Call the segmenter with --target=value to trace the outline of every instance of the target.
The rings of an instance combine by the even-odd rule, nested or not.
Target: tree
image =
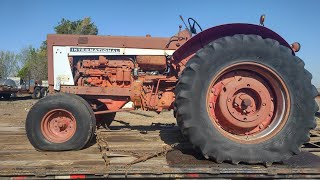
[[[23,50],[21,54],[22,60],[24,64],[24,66],[19,70],[18,75],[20,77],[23,79],[33,79],[40,80],[47,79],[47,57],[45,52],[40,49],[36,49],[31,47],[28,48]]]
[[[0,78],[5,78],[9,76],[15,76],[17,73],[19,69],[19,56],[12,52],[8,51],[0,51]]]
[[[98,29],[96,25],[92,22],[90,17],[86,17],[82,20],[77,20],[73,21],[62,18],[62,19],[58,24],[58,25],[54,27],[56,34],[72,34],[91,35],[97,35],[98,33]],[[43,51],[47,51],[47,40],[43,41],[40,47],[40,50]]]
[[[21,59],[23,66],[17,75],[23,79],[27,79],[29,78],[38,80],[42,80],[47,79],[47,41],[43,41],[40,48],[36,49],[31,47],[23,50],[21,54]],[[72,34],[93,35],[98,35],[98,29],[96,25],[92,21],[91,23],[91,18],[87,17],[82,20],[71,21],[63,18],[54,29],[57,34]]]
[[[56,33],[59,34],[72,34],[91,35],[97,35],[98,33],[98,29],[96,25],[92,22],[90,17],[87,17],[82,20],[78,20],[74,21],[67,20],[63,18],[55,28],[54,28]]]

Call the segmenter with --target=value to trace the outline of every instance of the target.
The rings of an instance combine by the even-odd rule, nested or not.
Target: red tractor
[[[260,25],[248,24],[226,24],[203,30],[193,18],[188,19],[189,26],[184,31],[179,26],[179,32],[171,37],[167,38],[152,37],[148,35],[144,37],[75,35],[48,35],[48,72],[49,92],[55,93],[38,101],[28,113],[26,124],[27,137],[37,150],[52,151],[77,150],[84,148],[93,136],[98,122],[109,126],[115,116],[116,112],[133,110],[139,108],[160,113],[164,109],[172,109],[183,134],[199,149],[206,158],[219,162],[228,161],[236,164],[240,162],[251,163],[265,163],[280,162],[300,152],[299,147],[309,140],[309,131],[316,126],[314,115],[318,108],[314,99],[318,92],[311,82],[312,75],[304,67],[304,62],[294,54],[301,48],[298,43],[290,45],[278,34],[262,25],[263,17]],[[201,32],[197,33],[198,28]]]

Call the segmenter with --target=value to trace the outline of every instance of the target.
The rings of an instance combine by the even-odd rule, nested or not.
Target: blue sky
[[[76,0],[54,0],[49,1],[39,0],[0,0],[0,15],[1,19],[0,34],[0,50],[7,50],[18,52],[23,48],[31,45],[35,47],[39,47],[42,41],[46,39],[46,35],[54,32],[53,28],[63,18],[74,20],[81,19],[85,17],[91,17],[94,22],[98,26],[100,35],[139,35],[143,36],[147,34],[154,36],[167,37],[176,33],[181,22],[179,18],[180,13],[186,18],[191,17],[195,18],[201,25],[204,29],[221,24],[236,22],[252,23],[257,24],[261,14],[266,14],[266,20],[265,25],[281,35],[290,43],[297,41],[301,43],[302,47],[300,52],[297,55],[305,61],[306,67],[313,75],[313,83],[320,88],[320,48],[319,44],[320,40],[320,1],[316,0],[301,1],[295,0],[267,0],[263,1],[243,0],[239,1],[235,0],[212,1],[192,0],[161,0],[157,1],[153,0],[120,1]]]

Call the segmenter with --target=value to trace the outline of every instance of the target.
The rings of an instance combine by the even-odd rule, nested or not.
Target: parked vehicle
[[[31,94],[32,98],[35,99],[39,99],[43,97],[47,96],[48,92],[48,81],[46,80],[40,80],[28,79],[22,79],[19,77],[10,77],[10,79],[14,80],[17,85],[20,94]]]
[[[35,80],[30,80],[26,82],[24,81],[22,81],[22,86],[21,91],[26,92],[30,94],[31,94],[33,99],[39,99],[43,97],[46,97],[48,93],[48,81],[46,80],[39,81]]]
[[[7,79],[2,79],[1,77],[0,82],[0,99],[2,98],[6,99],[10,99],[10,96],[11,98],[12,94],[14,94],[18,92],[18,88],[16,84],[13,80],[6,78]]]
[[[47,41],[48,49],[48,80],[50,92],[56,93],[37,102],[29,112],[26,122],[26,132],[31,144],[37,149],[45,151],[53,151],[76,150],[84,148],[94,136],[97,121],[103,121],[109,126],[117,112],[138,109],[160,112],[165,109],[172,109],[183,134],[196,148],[200,150],[205,158],[220,162],[229,161],[236,165],[240,162],[251,163],[264,163],[281,162],[300,152],[301,145],[309,140],[309,131],[316,126],[314,115],[318,108],[314,99],[317,95],[316,89],[311,83],[312,76],[304,67],[304,62],[295,54],[300,48],[299,42],[291,45],[275,32],[263,26],[263,19],[260,25],[238,23],[222,25],[203,30],[194,19],[188,18],[189,26],[183,31],[180,26],[177,34],[166,38],[152,37],[148,35],[144,37],[72,35],[48,35]]]

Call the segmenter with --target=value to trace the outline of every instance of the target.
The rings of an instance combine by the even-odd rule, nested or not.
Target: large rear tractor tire
[[[84,148],[92,138],[94,133],[96,120],[90,105],[84,100],[82,98],[75,95],[65,94],[55,94],[42,98],[32,107],[27,116],[26,123],[26,128],[27,136],[30,142],[36,149],[46,151],[54,151],[77,150]]]
[[[281,162],[300,152],[300,146],[309,140],[309,131],[316,126],[314,114],[319,109],[314,99],[317,94],[317,90],[311,83],[312,75],[304,67],[304,62],[292,53],[291,49],[280,45],[277,41],[254,35],[237,35],[230,37],[225,37],[212,42],[197,52],[195,56],[190,59],[180,77],[175,91],[176,97],[175,105],[177,122],[183,134],[188,137],[191,143],[201,150],[204,157],[214,160],[219,163],[226,161],[235,164],[242,162],[251,164],[256,163],[262,163],[269,164],[275,162]]]

